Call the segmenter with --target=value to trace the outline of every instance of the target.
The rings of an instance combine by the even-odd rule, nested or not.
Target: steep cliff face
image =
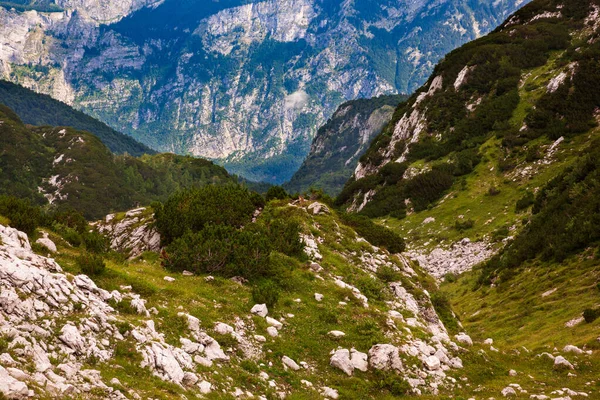
[[[306,191],[310,188],[321,189],[331,196],[336,196],[342,189],[344,185],[352,175],[361,157],[367,150],[372,140],[390,120],[397,104],[406,99],[402,94],[393,96],[383,96],[371,99],[362,99],[350,101],[342,104],[327,123],[319,129],[311,147],[309,154],[298,171],[284,187],[291,193]]]
[[[137,0],[122,2],[100,2],[88,0],[63,0],[56,3],[65,11],[51,12],[0,10],[0,73],[6,78],[74,105],[155,148],[217,159],[233,171],[250,178],[278,182],[288,180],[305,157],[317,128],[346,100],[414,90],[426,79],[436,61],[450,50],[490,30],[519,6],[520,2],[475,3],[442,1],[434,2],[420,1],[403,4],[393,1],[371,1],[273,0],[259,1],[229,0],[216,3]]]

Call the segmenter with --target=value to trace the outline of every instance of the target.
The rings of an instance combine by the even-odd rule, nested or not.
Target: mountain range
[[[320,185],[325,191],[289,195],[281,186],[272,186],[263,196],[241,185],[222,167],[203,159],[171,154],[115,155],[99,137],[110,132],[64,105],[10,84],[2,88],[22,117],[3,104],[0,110],[0,398],[167,399],[198,397],[225,399],[386,399],[417,397],[425,400],[506,398],[544,400],[600,398],[600,149],[600,0],[534,0],[510,16],[493,31],[450,52],[436,65],[427,81],[410,96],[387,96],[344,102],[318,132],[305,163],[286,187],[293,192]],[[51,117],[101,130],[97,134],[69,127],[23,124],[31,109],[39,110],[39,122]],[[122,135],[112,132],[113,145],[132,145]],[[45,2],[19,8],[66,6]],[[166,27],[152,20],[148,29]],[[230,3],[208,3],[217,9]]]
[[[100,2],[96,0],[34,2],[21,0],[18,7],[6,1],[0,9],[0,76],[70,104],[156,150],[200,156],[216,160],[232,172],[253,180],[280,183],[288,180],[304,160],[317,130],[344,101],[415,90],[427,78],[436,62],[450,50],[491,30],[519,6],[522,2],[494,1],[374,1],[272,0],[260,1],[230,0],[217,2],[133,0]]]

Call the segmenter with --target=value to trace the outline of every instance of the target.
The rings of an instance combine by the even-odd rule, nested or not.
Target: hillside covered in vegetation
[[[0,103],[12,109],[25,124],[40,126],[62,126],[90,132],[99,138],[113,153],[120,154],[127,153],[133,156],[140,156],[144,154],[156,154],[153,150],[137,141],[131,137],[116,131],[105,124],[49,96],[40,94],[23,87],[0,79]]]
[[[68,128],[44,126],[40,127],[26,126],[11,109],[0,105],[0,136],[2,140],[2,152],[0,156],[0,194],[7,194],[30,199],[37,204],[48,204],[57,209],[73,208],[89,218],[99,218],[113,211],[123,210],[156,200],[164,200],[173,192],[185,187],[200,186],[210,183],[234,183],[235,179],[222,168],[206,160],[170,154],[144,155],[138,158],[128,155],[115,155],[95,136],[87,132]]]
[[[594,16],[595,4],[584,0],[567,2],[537,1],[526,6],[493,32],[448,54],[436,68],[428,83],[397,109],[391,121],[362,158],[354,173],[337,202],[373,217],[389,215],[400,218],[408,211],[422,211],[436,204],[453,188],[460,187],[487,156],[492,156],[497,177],[506,177],[545,158],[542,150],[559,139],[564,148],[597,125],[597,110],[600,105],[600,74],[597,62],[600,45],[597,39],[597,21]],[[493,149],[494,154],[484,154]]]

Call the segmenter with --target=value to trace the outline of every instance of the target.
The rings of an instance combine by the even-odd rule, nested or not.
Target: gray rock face
[[[346,100],[399,92],[410,92],[424,82],[438,59],[457,46],[492,29],[516,8],[515,3],[499,2],[477,8],[471,3],[445,0],[434,3],[423,0],[401,5],[395,0],[381,0],[373,8],[364,1],[326,3],[316,0],[270,0],[206,5],[201,2],[181,3],[175,0],[135,0],[102,2],[95,0],[58,0],[63,12],[34,12],[20,13],[2,8],[0,14],[0,75],[69,103],[160,150],[180,152],[221,160],[234,170],[256,180],[287,181],[301,163],[319,126]],[[174,10],[184,17],[169,20],[164,17]],[[49,69],[43,77],[35,71],[39,65]],[[290,156],[294,164],[283,169],[286,156]]]
[[[330,360],[330,365],[341,370],[349,376],[353,375],[354,367],[350,359],[350,351],[346,349],[341,349],[336,351],[333,355]]]
[[[109,292],[100,288],[86,275],[73,276],[62,272],[61,267],[52,259],[36,255],[32,250],[26,234],[0,224],[0,332],[11,337],[9,351],[14,351],[16,359],[7,353],[0,354],[0,393],[10,399],[30,398],[30,390],[37,390],[57,398],[71,397],[94,390],[104,394],[104,398],[125,399],[124,395],[103,382],[99,371],[82,369],[81,365],[92,357],[99,362],[106,362],[112,357],[116,343],[125,339],[118,329],[119,316],[108,302],[120,302],[127,298],[136,312],[146,318],[151,316],[145,306],[145,300],[135,293]],[[197,364],[211,367],[213,362],[230,360],[216,341],[201,330],[200,321],[191,315],[180,313],[187,319],[189,332],[195,341],[181,337],[181,348],[165,343],[164,335],[156,331],[154,321],[150,318],[131,330],[130,337],[137,343],[135,349],[142,357],[141,367],[145,367],[164,380],[191,388],[200,380],[194,373]],[[51,358],[64,360],[62,364],[54,367]],[[31,375],[23,370],[31,365],[36,368]],[[199,390],[208,390],[205,383]],[[233,330],[229,325],[222,325]]]
[[[127,212],[123,218],[117,219],[114,214],[109,215],[96,224],[98,231],[108,237],[110,241],[110,246],[113,250],[127,253],[130,258],[137,257],[146,251],[151,251],[156,252],[160,251],[160,235],[152,225],[154,220],[152,215],[148,215],[145,208],[138,208]]]
[[[266,317],[268,313],[268,309],[266,305],[267,304],[257,304],[253,306],[251,310],[251,313],[259,316],[264,318],[265,317]]]
[[[406,97],[399,95],[394,96],[383,96],[371,99],[361,99],[345,103],[340,106],[326,124],[319,128],[313,141],[308,155],[298,170],[284,186],[289,193],[304,192],[311,187],[322,188],[328,195],[335,196],[342,190],[344,184],[352,175],[360,157],[365,153],[372,140],[390,120],[396,106]]]
[[[26,384],[12,377],[6,369],[0,366],[0,393],[4,395],[8,399],[24,399],[28,398],[29,390]]]
[[[300,367],[294,360],[287,356],[283,356],[282,358],[282,362],[284,366],[293,370],[296,371],[300,370]]]
[[[379,344],[374,346],[370,349],[368,354],[370,366],[375,369],[384,370],[395,370],[400,371],[403,367],[399,354],[399,349],[393,345],[387,344]]]

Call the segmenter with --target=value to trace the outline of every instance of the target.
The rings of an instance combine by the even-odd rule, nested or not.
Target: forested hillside
[[[4,104],[13,110],[25,124],[40,126],[44,125],[53,126],[66,126],[92,133],[96,136],[114,153],[118,154],[127,153],[133,156],[139,156],[143,154],[155,154],[153,150],[130,137],[114,130],[105,124],[47,95],[41,95],[23,87],[0,79],[0,104]]]
[[[396,106],[408,97],[403,95],[383,96],[370,99],[362,99],[350,101],[342,104],[327,123],[319,129],[307,157],[289,182],[284,185],[287,190],[293,193],[306,191],[310,188],[320,189],[331,196],[336,196],[353,173],[360,158],[368,148],[371,141],[389,121]]]
[[[5,106],[0,106],[0,136],[2,140],[2,152],[0,156],[0,194],[8,194],[30,199],[39,204],[49,203],[54,207],[75,209],[89,218],[98,218],[112,211],[128,209],[139,204],[148,204],[152,201],[166,199],[170,193],[185,187],[200,186],[210,183],[233,183],[237,181],[222,168],[206,160],[170,154],[144,155],[138,158],[128,155],[114,155],[95,135],[70,128],[44,126],[40,127],[29,127],[23,124],[16,114]]]

